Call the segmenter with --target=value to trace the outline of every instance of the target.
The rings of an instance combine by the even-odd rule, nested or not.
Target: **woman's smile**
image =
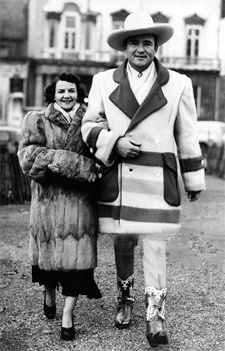
[[[72,83],[65,81],[58,81],[56,85],[55,94],[55,100],[60,107],[67,111],[70,111],[75,106],[77,99],[78,95],[77,92],[77,88],[75,84],[76,83]]]

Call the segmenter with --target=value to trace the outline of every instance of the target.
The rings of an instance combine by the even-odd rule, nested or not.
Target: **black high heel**
[[[74,322],[74,318],[72,315],[72,327],[68,328],[67,328],[62,327],[61,330],[61,339],[64,340],[69,341],[75,339],[75,335]]]
[[[44,296],[44,306],[43,304],[44,312],[45,316],[49,319],[54,319],[54,318],[56,314],[56,305],[50,306],[46,305],[46,291],[43,292]]]

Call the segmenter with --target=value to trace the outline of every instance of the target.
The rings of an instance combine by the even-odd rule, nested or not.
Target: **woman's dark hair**
[[[70,73],[62,72],[57,75],[49,84],[45,86],[44,91],[44,100],[47,106],[48,105],[55,101],[55,91],[56,83],[59,81],[66,81],[71,83],[75,83],[77,90],[78,95],[77,102],[81,103],[85,103],[85,99],[87,98],[86,87],[82,84],[80,84],[80,80],[78,76],[74,73]]]

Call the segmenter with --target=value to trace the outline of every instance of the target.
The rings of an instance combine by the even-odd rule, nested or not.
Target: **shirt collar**
[[[128,76],[131,76],[132,78],[139,79],[143,79],[147,77],[150,73],[152,69],[153,65],[153,61],[144,71],[140,72],[142,73],[141,77],[139,77],[137,76],[141,73],[137,71],[133,68],[132,67],[128,61],[127,66],[127,70]]]

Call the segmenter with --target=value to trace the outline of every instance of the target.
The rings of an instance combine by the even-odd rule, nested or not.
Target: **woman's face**
[[[65,111],[69,111],[75,106],[78,96],[76,84],[74,83],[59,80],[56,84],[55,91],[55,100],[61,108],[65,110]]]

